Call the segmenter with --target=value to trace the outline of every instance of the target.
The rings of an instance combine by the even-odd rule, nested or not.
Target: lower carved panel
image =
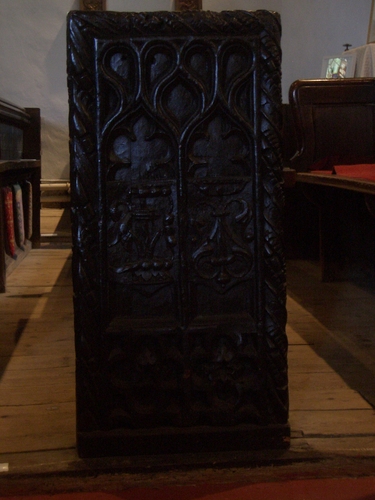
[[[183,385],[184,363],[181,338],[173,329],[168,333],[154,334],[158,326],[152,321],[153,328],[148,324],[143,324],[144,330],[149,329],[148,333],[135,333],[130,330],[131,324],[123,335],[114,337],[110,334],[104,343],[105,347],[105,370],[103,374],[103,381],[106,393],[105,416],[105,425],[108,430],[123,428],[151,428],[157,426],[182,425],[184,414],[184,392]]]

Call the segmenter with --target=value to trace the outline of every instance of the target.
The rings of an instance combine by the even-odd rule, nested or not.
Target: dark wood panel
[[[375,136],[374,132],[375,122],[375,79],[370,78],[331,80],[327,79],[319,80],[299,80],[293,83],[290,89],[289,99],[295,121],[298,150],[290,165],[299,172],[308,171],[315,162],[330,157],[336,159],[337,163],[362,163],[365,159],[368,163],[375,162]]]
[[[194,451],[204,443],[206,450],[288,446],[288,415],[285,271],[282,241],[282,220],[281,159],[280,26],[278,16],[268,12],[186,12],[180,13],[71,13],[68,23],[70,122],[72,164],[73,266],[77,360],[77,409],[79,450],[82,455],[138,453],[159,453],[168,449]]]

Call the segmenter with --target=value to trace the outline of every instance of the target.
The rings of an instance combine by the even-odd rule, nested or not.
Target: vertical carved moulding
[[[68,17],[68,63],[73,239],[73,266],[77,375],[77,443],[80,456],[145,454],[287,447],[289,438],[288,409],[285,272],[282,242],[282,209],[280,134],[281,120],[280,59],[280,25],[278,15],[264,11],[209,13],[198,11],[199,2],[177,2],[185,12],[120,13],[104,12],[73,12]]]

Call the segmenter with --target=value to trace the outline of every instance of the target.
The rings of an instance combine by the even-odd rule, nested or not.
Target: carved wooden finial
[[[202,10],[202,0],[175,0],[175,10],[179,11],[198,10]]]
[[[106,0],[80,0],[80,9],[86,11],[102,11],[106,10]]]

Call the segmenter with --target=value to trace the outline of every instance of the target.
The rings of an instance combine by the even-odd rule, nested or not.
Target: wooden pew
[[[362,164],[374,164],[373,169],[375,174],[375,79],[370,78],[331,80],[326,79],[314,80],[298,80],[292,84],[289,95],[290,111],[294,126],[297,151],[288,163],[285,171],[287,179],[293,179],[295,186],[303,190],[306,197],[319,208],[319,248],[321,267],[321,276],[323,281],[332,281],[346,276],[343,272],[345,256],[340,246],[339,225],[346,225],[341,220],[345,213],[345,207],[350,205],[355,197],[360,196],[365,203],[370,214],[375,218],[375,179],[356,178],[335,174],[328,170],[324,172],[312,169],[324,164],[326,169],[333,165]],[[292,128],[289,123],[289,133]]]
[[[39,108],[21,108],[0,98],[0,229],[0,294],[6,291],[6,278],[28,253],[30,248],[40,248],[40,190],[41,168],[41,121]],[[22,190],[22,197],[24,216],[24,220],[30,227],[29,233],[20,246],[15,245],[15,252],[10,252],[7,244],[6,213],[2,188],[10,188],[15,185],[19,185]],[[27,182],[31,185],[31,201],[26,199],[24,188]]]

